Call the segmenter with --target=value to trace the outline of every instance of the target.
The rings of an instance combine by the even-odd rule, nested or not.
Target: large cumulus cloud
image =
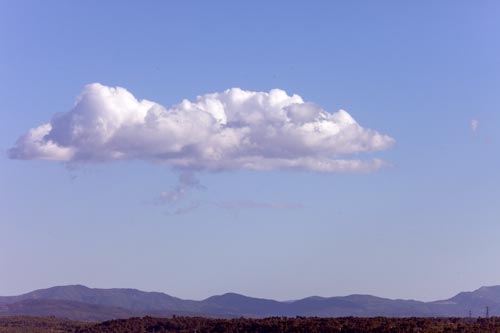
[[[362,127],[344,109],[331,114],[313,103],[306,102],[298,95],[289,96],[285,91],[277,89],[266,92],[247,91],[237,88],[229,89],[223,92],[198,96],[195,101],[184,100],[180,103],[168,108],[148,100],[138,100],[124,88],[114,88],[95,83],[86,86],[71,110],[55,115],[50,122],[32,129],[18,139],[14,147],[9,150],[9,157],[16,159],[41,159],[74,162],[92,162],[137,159],[159,162],[180,170],[207,170],[212,171],[238,169],[264,170],[281,169],[297,169],[326,172],[368,172],[382,167],[386,163],[378,159],[363,160],[352,156],[389,148],[395,141],[390,137]]]

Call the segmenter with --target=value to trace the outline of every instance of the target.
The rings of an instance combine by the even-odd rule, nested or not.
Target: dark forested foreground
[[[476,319],[472,320],[461,318],[387,318],[383,317],[369,318],[358,318],[354,317],[334,318],[301,317],[293,318],[276,317],[261,319],[210,319],[198,317],[178,317],[170,319],[164,319],[146,317],[142,318],[133,318],[125,320],[117,320],[109,321],[79,330],[80,333],[109,332],[199,332],[213,332],[244,333],[259,332],[266,333],[305,332],[309,333],[332,332],[354,332],[358,333],[367,332],[389,332],[393,333],[400,332],[485,332],[489,333],[500,332],[500,317],[485,319]]]
[[[264,333],[283,332],[305,332],[309,333],[320,332],[351,332],[355,333],[374,332],[382,333],[413,332],[429,333],[452,332],[478,332],[491,333],[500,332],[500,317],[472,319],[460,318],[387,318],[383,317],[369,318],[358,318],[354,317],[334,318],[301,317],[293,318],[276,317],[261,319],[213,319],[197,317],[154,318],[150,317],[113,320],[95,324],[70,321],[52,318],[20,317],[0,318],[0,332],[18,333],[75,332],[82,333],[115,332],[125,333],[162,332],[216,332],[243,333],[260,332]]]

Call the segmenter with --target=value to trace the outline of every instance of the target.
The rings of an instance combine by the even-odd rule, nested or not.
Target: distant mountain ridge
[[[400,317],[437,317],[442,316],[467,317],[470,310],[473,316],[485,316],[486,306],[491,316],[500,315],[500,286],[483,287],[471,292],[462,292],[449,299],[430,302],[424,302],[412,300],[396,300],[367,295],[353,295],[337,297],[325,297],[313,296],[298,300],[284,302],[268,299],[254,298],[234,293],[213,296],[201,301],[185,300],[159,292],[146,292],[134,289],[106,289],[90,288],[80,285],[69,285],[37,290],[17,296],[0,296],[0,316],[24,315],[51,316],[80,320],[100,320],[148,315],[161,317],[177,315],[219,317],[229,318],[234,317],[306,316],[330,317],[351,316],[370,317],[377,316]]]

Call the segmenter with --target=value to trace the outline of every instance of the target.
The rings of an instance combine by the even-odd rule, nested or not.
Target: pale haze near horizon
[[[122,287],[164,292],[182,298],[199,299],[232,291],[251,296],[287,300],[314,295],[331,296],[359,293],[394,298],[433,300],[447,298],[461,291],[500,284],[499,245],[500,187],[499,167],[500,73],[498,37],[500,6],[496,1],[452,1],[405,4],[394,1],[365,4],[318,2],[313,5],[263,2],[205,4],[201,2],[182,3],[60,2],[3,1],[0,5],[0,145],[4,152],[0,157],[0,295],[12,295],[57,285],[78,284],[101,288]],[[68,165],[55,161],[14,159],[8,153],[22,134],[51,120],[56,113],[71,111],[85,86],[95,82],[111,87],[124,87],[139,100],[150,100],[167,108],[187,100],[232,88],[265,93],[277,88],[315,104],[330,114],[345,109],[363,129],[374,130],[395,140],[383,149],[351,152],[350,159],[380,159],[388,164],[365,172],[319,172],[310,168],[288,169],[274,163],[269,170],[248,169],[239,164],[230,170],[214,170],[203,166],[205,159],[197,157],[195,177],[180,180],[168,161],[150,163],[149,155],[117,161],[87,161]],[[320,145],[311,151],[325,151]]]

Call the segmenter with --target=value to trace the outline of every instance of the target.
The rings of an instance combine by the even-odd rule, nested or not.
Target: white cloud
[[[472,119],[471,122],[471,128],[473,133],[476,134],[479,123],[480,122],[476,119]]]
[[[351,156],[387,149],[394,143],[394,139],[370,129],[363,128],[345,111],[330,113],[312,103],[306,102],[298,95],[289,96],[285,91],[277,89],[266,92],[256,92],[233,88],[220,93],[215,93],[198,96],[195,101],[184,100],[180,103],[168,108],[147,100],[138,100],[124,88],[114,88],[95,83],[86,86],[70,111],[56,114],[50,122],[32,129],[18,139],[14,147],[9,150],[10,159],[40,159],[64,161],[76,163],[136,159],[158,162],[183,171],[200,170],[216,171],[221,170],[248,169],[255,170],[296,169],[326,172],[367,172],[379,169],[387,163],[378,159],[362,160]]]

